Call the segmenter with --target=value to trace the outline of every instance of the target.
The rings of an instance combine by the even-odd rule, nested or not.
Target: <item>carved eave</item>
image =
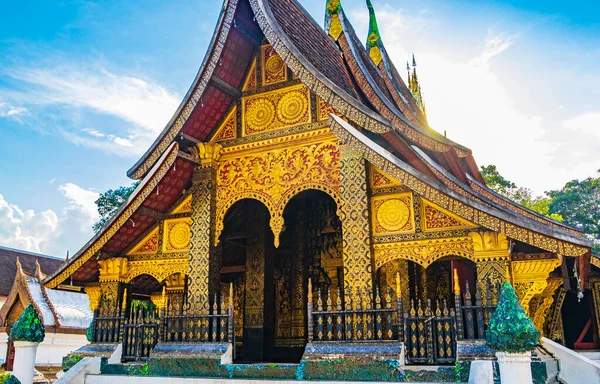
[[[510,238],[562,256],[585,256],[590,254],[590,242],[580,234],[576,235],[567,231],[537,222],[516,212],[504,210],[499,207],[477,200],[465,194],[464,187],[462,193],[427,176],[420,172],[412,166],[402,161],[341,119],[331,114],[331,127],[333,132],[345,144],[357,149],[365,159],[387,174],[391,176],[416,193],[446,210],[468,221],[480,226],[505,235]]]
[[[69,278],[77,285],[82,285],[96,280],[98,275],[98,264],[97,259],[108,255],[116,255],[126,251],[131,244],[156,223],[156,219],[146,215],[146,208],[161,214],[168,213],[172,206],[180,200],[190,182],[194,164],[186,158],[181,157],[178,143],[172,143],[167,150],[117,213],[86,245],[55,273],[44,280],[45,287],[54,288]]]
[[[252,20],[251,12],[245,1],[225,0],[217,25],[203,62],[191,86],[179,107],[159,136],[137,163],[127,172],[128,176],[134,179],[142,179],[173,142],[187,137],[193,141],[205,141],[210,134],[224,117],[241,93],[242,83],[253,58],[254,48],[261,40],[260,31]]]
[[[518,213],[524,216],[541,223],[552,226],[576,235],[580,235],[581,232],[563,223],[554,220],[522,206],[499,194],[486,186],[469,175],[468,182],[473,191],[479,194],[483,197],[497,205]]]

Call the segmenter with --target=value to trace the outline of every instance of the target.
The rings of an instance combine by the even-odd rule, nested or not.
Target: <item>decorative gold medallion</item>
[[[371,202],[373,217],[373,235],[387,235],[403,233],[412,233],[415,231],[412,192],[399,194],[375,196],[371,198]]]
[[[272,124],[275,118],[275,106],[273,102],[266,98],[259,98],[250,101],[246,104],[245,119],[247,126],[249,132],[260,132],[266,129],[270,125]]]
[[[190,218],[183,218],[181,219],[166,220],[164,224],[165,228],[164,234],[163,249],[164,252],[177,252],[184,251],[189,249],[191,233],[190,232],[190,226],[191,222]]]
[[[262,61],[263,73],[262,75],[263,85],[269,85],[287,81],[288,78],[287,73],[287,67],[281,58],[270,45],[262,46]]]
[[[397,199],[392,199],[384,202],[380,205],[377,214],[377,219],[380,225],[387,231],[396,231],[405,227],[411,217],[409,208],[405,202]]]
[[[283,96],[280,100],[277,107],[278,115],[281,121],[286,125],[295,125],[299,121],[303,119],[308,112],[308,101],[305,95],[299,91],[290,91]]]

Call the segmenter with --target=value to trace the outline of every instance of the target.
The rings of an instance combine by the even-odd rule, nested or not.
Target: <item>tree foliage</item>
[[[96,233],[101,230],[104,226],[127,200],[139,184],[141,182],[137,181],[127,187],[122,186],[114,190],[111,189],[101,194],[99,198],[95,201],[100,217],[99,221],[93,225],[93,229]]]
[[[530,188],[519,187],[514,183],[503,177],[498,171],[495,165],[481,166],[481,173],[488,187],[500,194],[533,211],[558,221],[563,221],[562,217],[559,213],[550,211],[550,198],[543,196],[533,196],[533,192]]]
[[[549,210],[554,213],[559,214],[564,218],[564,222],[584,232],[594,243],[594,252],[600,254],[600,170],[597,178],[592,177],[582,180],[573,180],[567,183],[562,189],[546,192],[550,199]]]

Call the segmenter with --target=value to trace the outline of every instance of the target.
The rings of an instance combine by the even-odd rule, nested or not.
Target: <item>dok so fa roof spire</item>
[[[426,109],[422,95],[421,89],[417,74],[416,67],[417,66],[416,61],[414,54],[412,56],[412,77],[410,71],[410,67],[407,61],[408,79],[408,84],[409,88],[419,107],[426,117]]]

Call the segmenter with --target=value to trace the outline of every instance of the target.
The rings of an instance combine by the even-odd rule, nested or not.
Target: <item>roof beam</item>
[[[178,155],[178,157],[197,165],[201,165],[201,162],[197,158],[190,154],[183,151],[179,150]]]
[[[153,210],[149,208],[142,206],[138,208],[137,213],[141,215],[144,215],[148,217],[152,218],[156,221],[162,220],[163,219],[165,215],[159,212]]]
[[[194,137],[189,135],[182,132],[181,134],[180,132],[181,137],[185,140],[190,142],[194,144],[194,145],[200,143],[201,141]]]
[[[234,99],[238,99],[242,96],[242,92],[216,76],[212,76],[210,80],[210,84],[219,90],[223,92],[229,96]]]

